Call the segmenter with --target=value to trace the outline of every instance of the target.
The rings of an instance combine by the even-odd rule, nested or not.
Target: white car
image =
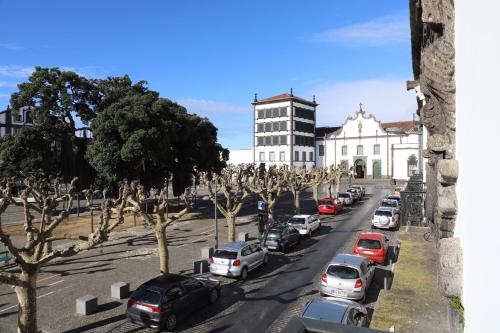
[[[337,198],[345,205],[351,205],[353,202],[353,197],[351,193],[347,192],[340,192],[342,193],[338,193]]]
[[[372,228],[376,228],[391,229],[396,228],[399,222],[399,214],[397,208],[391,207],[380,207],[375,210],[372,220]]]
[[[268,263],[268,249],[257,244],[251,244],[244,242],[231,242],[233,243],[228,243],[218,248],[210,259],[210,272],[215,275],[221,275],[231,277],[237,277],[242,280],[247,279],[247,273],[261,265]]]
[[[352,185],[351,188],[353,188],[358,189],[361,193],[361,197],[362,197],[366,194],[365,189],[363,186],[359,185]]]
[[[321,223],[320,219],[312,215],[294,215],[287,223],[298,231],[299,231],[300,235],[306,235],[310,236],[313,231],[317,230],[321,227]]]

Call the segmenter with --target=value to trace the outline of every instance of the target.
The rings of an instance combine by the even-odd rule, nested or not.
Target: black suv
[[[298,231],[292,227],[285,224],[281,225],[276,225],[271,227],[264,235],[262,241],[262,246],[266,247],[270,250],[278,250],[284,253],[286,253],[290,247],[296,244],[300,244],[300,235]]]

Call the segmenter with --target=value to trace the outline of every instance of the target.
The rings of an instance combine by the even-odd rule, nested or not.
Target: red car
[[[319,214],[335,214],[342,210],[343,210],[343,203],[339,200],[335,198],[325,198],[318,201],[318,205],[317,209]]]
[[[386,255],[388,251],[389,244],[389,240],[381,233],[368,232],[364,233],[360,233],[356,242],[355,242],[353,254],[361,255],[372,261],[380,264],[384,264]]]

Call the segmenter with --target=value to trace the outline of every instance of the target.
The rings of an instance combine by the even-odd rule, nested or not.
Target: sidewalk
[[[395,265],[394,279],[390,290],[381,290],[374,312],[370,327],[378,329],[387,330],[393,326],[398,333],[443,333],[450,332],[448,316],[448,301],[438,292],[437,279],[437,250],[434,243],[424,240],[424,233],[430,229],[426,228],[413,229],[407,232],[402,228],[398,235],[401,245],[398,259]]]

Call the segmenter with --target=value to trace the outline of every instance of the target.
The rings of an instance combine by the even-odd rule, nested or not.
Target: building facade
[[[31,107],[22,107],[19,111],[13,110],[8,106],[6,110],[0,112],[0,137],[7,135],[16,135],[20,131],[22,127],[27,126],[32,126],[34,121]]]
[[[263,163],[267,165],[288,165],[290,168],[302,166],[311,167],[316,164],[315,141],[316,108],[318,105],[313,97],[312,101],[307,100],[293,95],[292,89],[291,92],[259,100],[256,96],[252,104],[254,109],[254,138],[253,155],[251,161],[256,164]]]
[[[387,123],[381,123],[372,115],[368,115],[360,108],[353,117],[348,117],[342,126],[332,133],[317,138],[316,145],[318,160],[317,166],[324,166],[346,164],[353,172],[354,177],[368,179],[405,179],[414,174],[422,172],[422,163],[421,150],[423,143],[423,134],[417,122],[413,121],[407,121]]]

